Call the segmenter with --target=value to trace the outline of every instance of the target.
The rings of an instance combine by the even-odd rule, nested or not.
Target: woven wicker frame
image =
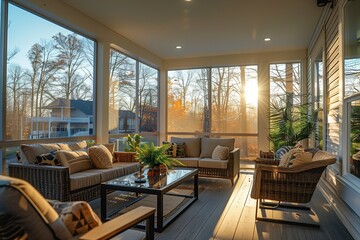
[[[317,185],[323,173],[327,166],[336,162],[335,156],[332,158],[320,160],[292,168],[278,167],[279,161],[271,159],[258,159],[256,162],[254,183],[251,195],[253,198],[298,203],[306,203],[310,202]]]

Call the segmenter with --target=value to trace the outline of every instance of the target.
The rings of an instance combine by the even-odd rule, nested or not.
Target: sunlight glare
[[[258,102],[258,89],[257,82],[255,81],[247,81],[246,86],[245,97],[246,95],[246,102],[248,105],[257,106]]]

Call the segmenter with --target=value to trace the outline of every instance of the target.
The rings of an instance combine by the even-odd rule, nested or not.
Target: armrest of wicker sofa
[[[70,180],[69,167],[59,166],[51,166],[30,164],[14,163],[9,163],[9,176],[19,178],[25,180],[30,183],[46,198],[50,199],[54,199],[62,201],[70,201]]]
[[[115,162],[136,162],[135,155],[136,157],[136,153],[134,152],[115,151],[114,154],[114,158]]]
[[[239,174],[240,168],[240,149],[238,148],[234,148],[229,154],[229,156],[228,169],[231,175],[230,177],[234,178],[235,176]]]

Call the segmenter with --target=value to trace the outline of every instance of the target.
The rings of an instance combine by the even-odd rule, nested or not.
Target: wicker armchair
[[[154,239],[154,219],[155,209],[150,207],[141,206],[115,218],[105,223],[95,223],[97,216],[95,218],[91,209],[87,209],[83,211],[74,213],[69,209],[62,218],[67,219],[68,223],[64,223],[60,216],[56,211],[35,188],[25,181],[18,179],[0,175],[0,239],[87,239],[91,240],[100,239],[108,239],[112,238],[117,239]],[[145,231],[136,230],[131,228],[141,222],[145,223]],[[73,218],[65,216],[66,214]],[[69,228],[73,229],[70,232]]]
[[[318,224],[295,222],[290,220],[276,219],[265,217],[258,217],[258,208],[262,209],[267,208],[282,210],[286,209],[307,210],[311,210],[309,207],[300,205],[298,203],[309,203],[323,172],[327,166],[336,162],[335,156],[325,151],[318,151],[314,156],[311,162],[292,167],[279,167],[279,161],[272,159],[267,159],[261,158],[256,161],[254,182],[251,194],[251,197],[256,199],[256,220],[269,221],[283,223],[298,224],[310,226],[319,226]]]

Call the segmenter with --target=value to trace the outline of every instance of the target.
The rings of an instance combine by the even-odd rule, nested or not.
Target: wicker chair
[[[95,224],[91,219],[95,218],[91,209],[87,209],[80,213],[72,214],[71,223],[65,224],[54,208],[43,197],[38,191],[27,182],[23,180],[0,175],[0,239],[97,239],[109,239],[113,237],[116,239],[154,239],[154,220],[155,208],[141,206],[115,218],[107,222]],[[146,223],[145,231],[130,229],[137,224],[144,221]],[[68,229],[69,225],[72,228],[81,228],[81,231],[73,233]],[[72,212],[67,210],[66,215]]]
[[[258,208],[262,209],[291,210],[312,211],[309,207],[298,204],[309,203],[323,172],[327,166],[336,162],[335,156],[325,151],[318,151],[313,157],[311,162],[292,167],[280,167],[278,160],[261,158],[256,161],[254,182],[251,194],[252,198],[256,199],[256,213],[255,211],[256,220],[276,222],[281,223],[298,224],[308,226],[320,226],[316,223],[306,223],[295,221],[265,217],[258,217]]]

